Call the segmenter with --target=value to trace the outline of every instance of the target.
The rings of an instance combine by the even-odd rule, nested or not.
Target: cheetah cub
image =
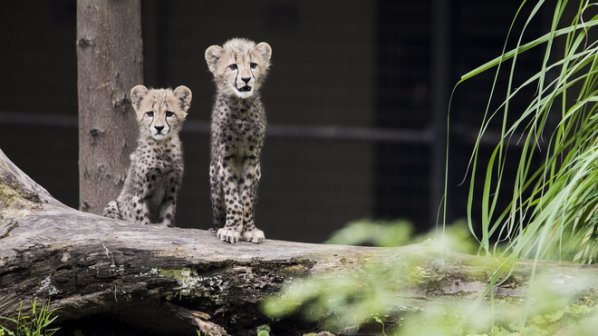
[[[136,149],[130,156],[131,163],[127,173],[124,185],[117,199],[108,203],[102,214],[106,217],[131,221],[145,224],[157,223],[167,226],[172,226],[174,220],[178,193],[182,182],[183,170],[182,148],[178,133],[181,129],[191,103],[192,95],[190,89],[185,86],[179,86],[173,91],[169,89],[149,89],[142,85],[137,85],[132,89],[130,94],[133,107],[135,111],[139,127],[139,136]]]
[[[245,39],[236,38],[228,41],[223,46],[213,45],[205,51],[205,58],[209,69],[213,74],[216,87],[216,97],[212,113],[211,130],[211,150],[210,179],[214,226],[218,228],[217,237],[225,242],[234,243],[241,239],[255,243],[261,243],[265,238],[263,231],[256,228],[254,221],[254,209],[256,202],[258,185],[260,178],[260,154],[264,142],[266,127],[266,114],[259,95],[259,90],[267,76],[272,49],[268,43],[262,42],[257,44]]]

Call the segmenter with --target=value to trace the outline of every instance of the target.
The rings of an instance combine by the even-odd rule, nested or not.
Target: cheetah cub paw
[[[231,243],[235,243],[239,241],[241,235],[239,231],[235,230],[235,228],[226,228],[226,227],[218,230],[216,236],[221,240],[225,242]]]
[[[254,229],[252,230],[243,232],[242,237],[243,235],[243,239],[249,242],[256,243],[262,243],[265,238],[264,232],[262,230],[258,229]]]

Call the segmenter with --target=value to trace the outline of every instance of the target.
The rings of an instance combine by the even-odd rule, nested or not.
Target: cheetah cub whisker
[[[259,90],[265,79],[269,69],[272,50],[268,43],[262,42],[257,44],[246,39],[234,38],[221,45],[212,45],[206,49],[205,58],[209,69],[213,75],[216,86],[216,97],[212,113],[211,128],[211,150],[210,179],[214,226],[217,230],[217,237],[226,242],[235,243],[241,239],[255,243],[260,243],[265,239],[264,232],[255,227],[254,212],[260,175],[260,154],[264,142],[266,127],[266,114],[259,95]]]
[[[176,208],[176,203],[183,176],[183,160],[182,147],[179,134],[191,103],[192,95],[190,89],[185,86],[179,86],[174,91],[170,89],[149,89],[142,85],[137,85],[131,91],[131,100],[139,127],[139,134],[136,150],[129,156],[131,161],[123,187],[117,199],[108,203],[103,212],[105,217],[137,222],[145,224],[156,223],[166,226],[173,226]]]

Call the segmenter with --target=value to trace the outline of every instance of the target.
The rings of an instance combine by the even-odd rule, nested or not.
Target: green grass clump
[[[15,318],[0,317],[0,336],[50,336],[55,334],[58,330],[58,328],[51,328],[51,324],[55,321],[57,317],[55,309],[50,309],[50,301],[40,307],[37,304],[37,299],[34,298],[31,304],[30,311],[23,311],[23,303],[21,302],[18,314]]]
[[[593,264],[598,256],[598,45],[595,39],[598,16],[592,16],[598,4],[583,0],[572,4],[567,1],[556,1],[550,32],[528,43],[523,44],[525,29],[537,13],[546,5],[544,1],[537,1],[520,34],[515,48],[464,75],[457,85],[492,68],[498,68],[484,117],[470,162],[470,188],[468,202],[468,224],[474,233],[473,214],[474,205],[481,204],[481,249],[490,254],[496,246],[491,241],[506,242],[506,252],[522,257],[541,259],[560,259]],[[544,48],[543,60],[536,73],[516,87],[513,78],[518,69],[518,56],[532,48]],[[480,144],[482,138],[493,121],[500,125],[500,139],[487,162],[480,162]],[[499,74],[506,63],[510,62],[509,77],[504,99],[497,110],[490,111]],[[513,185],[506,185],[504,178],[506,162],[514,159],[517,167]],[[522,111],[514,111],[509,104],[515,97],[526,99],[529,105]],[[503,210],[498,207],[499,199],[504,197],[505,189],[513,192],[506,197],[511,200],[509,206]],[[528,97],[520,97],[523,88],[535,88],[535,95]],[[516,143],[522,148],[517,156],[509,147]],[[484,178],[483,186],[476,186],[476,176],[481,174]],[[533,168],[536,161],[541,161],[540,168]],[[575,12],[572,18],[565,13]],[[476,194],[481,188],[481,195]]]

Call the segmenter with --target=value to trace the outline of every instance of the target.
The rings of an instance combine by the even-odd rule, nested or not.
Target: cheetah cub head
[[[174,91],[170,89],[149,89],[142,85],[138,85],[133,87],[130,94],[132,105],[136,113],[141,137],[151,137],[159,141],[167,138],[172,135],[177,133],[181,129],[191,103],[192,95],[191,90],[185,86],[179,86]]]
[[[205,53],[205,58],[209,69],[213,74],[216,85],[219,92],[232,96],[236,96],[243,99],[253,96],[259,89],[263,83],[268,72],[272,50],[269,44],[265,42],[256,44],[250,40],[239,38],[235,38],[226,42],[223,46],[215,45],[208,47]]]

